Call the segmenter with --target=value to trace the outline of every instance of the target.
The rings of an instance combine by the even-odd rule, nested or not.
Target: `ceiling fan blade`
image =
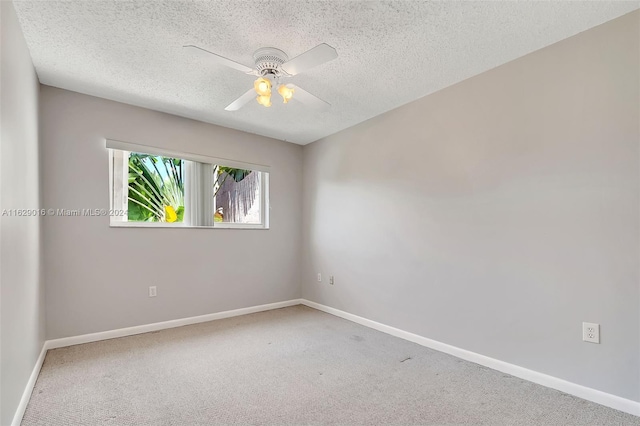
[[[237,111],[251,100],[256,98],[255,89],[251,88],[244,94],[230,104],[224,109],[227,111]]]
[[[249,67],[242,64],[221,56],[202,48],[192,45],[185,45],[184,48],[188,48],[191,52],[207,58],[212,61],[217,63],[240,71],[249,74],[255,73],[255,70]]]
[[[291,84],[286,86],[288,86],[294,89],[293,99],[299,101],[307,106],[317,110],[321,111],[329,109],[331,105],[327,102],[308,92],[298,86]]]
[[[294,75],[335,59],[338,55],[334,48],[324,43],[323,43],[315,47],[282,64],[281,67],[287,74]]]

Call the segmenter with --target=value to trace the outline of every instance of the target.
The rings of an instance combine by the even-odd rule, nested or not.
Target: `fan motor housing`
[[[270,47],[266,47],[257,50],[253,55],[257,71],[264,77],[270,74],[277,77],[281,76],[283,72],[279,66],[288,61],[288,57],[285,52],[279,49]]]

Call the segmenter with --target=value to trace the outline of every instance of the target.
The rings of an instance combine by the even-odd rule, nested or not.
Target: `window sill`
[[[142,228],[165,229],[221,229],[262,230],[268,230],[269,228],[262,225],[254,224],[223,224],[211,226],[190,226],[183,224],[162,223],[152,222],[133,222],[111,221],[109,226],[113,228]]]

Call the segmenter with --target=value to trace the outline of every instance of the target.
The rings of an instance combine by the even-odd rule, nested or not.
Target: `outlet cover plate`
[[[583,322],[583,341],[593,343],[600,344],[600,328],[599,324]]]

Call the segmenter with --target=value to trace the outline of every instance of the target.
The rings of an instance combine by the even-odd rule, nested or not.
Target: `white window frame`
[[[128,152],[134,152],[180,159],[223,166],[256,171],[261,173],[260,180],[260,224],[252,224],[221,222],[214,222],[212,226],[193,226],[183,223],[149,222],[128,222],[124,216],[110,216],[110,227],[167,228],[202,229],[269,229],[269,176],[270,170],[269,166],[185,152],[179,152],[165,149],[115,140],[107,139],[106,143],[109,153],[109,178],[110,210],[127,210],[126,194],[113,194],[116,186],[129,187],[123,183],[128,179]],[[115,176],[115,170],[123,170],[123,176]],[[117,168],[114,161],[122,161],[123,165]],[[124,166],[125,158],[127,159],[126,166]]]

